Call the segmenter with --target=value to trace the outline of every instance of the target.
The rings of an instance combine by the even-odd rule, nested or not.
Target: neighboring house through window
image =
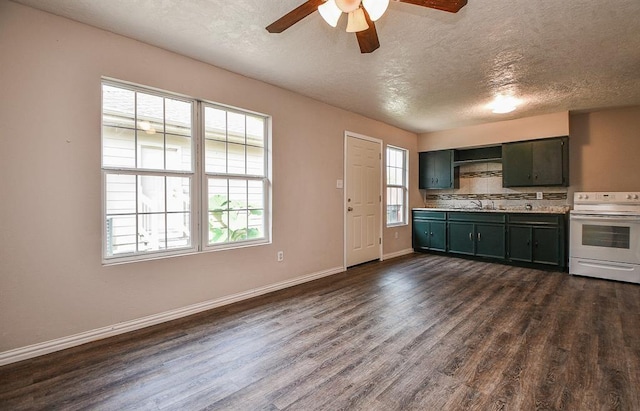
[[[408,151],[401,148],[391,146],[387,146],[386,155],[387,208],[386,210],[387,226],[402,225],[407,224],[407,209],[408,187]]]
[[[229,248],[241,245],[266,243],[270,241],[268,205],[269,199],[267,117],[196,100],[105,80],[102,86],[102,167],[104,186],[104,217],[103,256],[105,262],[127,261],[172,254],[181,254],[215,248]]]

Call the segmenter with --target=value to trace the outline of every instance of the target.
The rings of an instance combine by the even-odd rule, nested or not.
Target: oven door
[[[634,264],[640,264],[640,215],[583,214],[572,213],[570,217],[570,258],[576,258]]]

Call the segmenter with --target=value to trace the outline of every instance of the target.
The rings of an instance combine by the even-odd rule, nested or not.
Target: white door
[[[348,267],[381,258],[381,166],[382,142],[377,140],[346,135],[345,187],[346,195],[345,201],[346,213],[346,266]]]

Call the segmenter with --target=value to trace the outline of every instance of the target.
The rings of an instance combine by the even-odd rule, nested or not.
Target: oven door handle
[[[640,216],[625,216],[591,215],[571,215],[570,218],[572,220],[579,220],[602,221],[607,221],[628,222],[640,222]]]

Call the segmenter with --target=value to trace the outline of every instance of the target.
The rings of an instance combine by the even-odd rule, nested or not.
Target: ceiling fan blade
[[[360,47],[361,53],[371,53],[381,46],[380,45],[378,37],[376,28],[374,22],[370,18],[366,10],[367,9],[363,9],[366,21],[367,21],[369,28],[363,31],[357,32],[355,33]]]
[[[280,33],[287,29],[304,18],[317,10],[320,5],[324,3],[324,0],[309,0],[266,27],[266,30],[271,33]]]
[[[425,7],[436,9],[453,13],[456,13],[463,7],[467,4],[467,0],[394,0],[399,2],[412,4]]]

